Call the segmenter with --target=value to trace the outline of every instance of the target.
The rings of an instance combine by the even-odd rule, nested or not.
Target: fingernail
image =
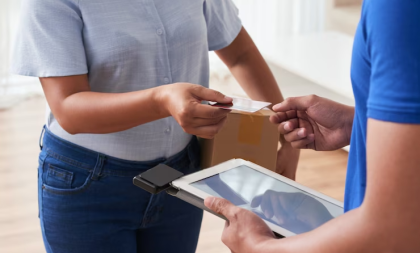
[[[225,96],[224,99],[227,100],[232,101],[234,99],[228,96]]]
[[[205,204],[206,203],[209,205],[205,205],[210,208],[211,207],[212,207],[215,200],[215,198],[213,197],[209,197],[205,200]]]
[[[292,130],[291,123],[287,123],[284,125],[284,129],[287,131],[291,131]]]
[[[305,137],[305,131],[303,128],[299,130],[297,134],[298,134],[299,137]]]
[[[274,111],[278,110],[281,106],[281,103],[274,105],[273,108]]]
[[[216,198],[215,197],[211,197],[211,206],[213,206],[213,205],[216,200]]]

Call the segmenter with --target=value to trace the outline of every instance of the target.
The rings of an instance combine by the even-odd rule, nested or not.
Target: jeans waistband
[[[199,159],[199,146],[196,137],[194,136],[188,145],[180,152],[168,158],[160,158],[149,161],[130,161],[117,158],[100,153],[80,146],[60,138],[49,131],[45,125],[43,130],[44,136],[41,135],[42,143],[40,141],[40,146],[42,151],[53,157],[72,164],[78,167],[90,170],[94,169],[98,162],[103,163],[102,167],[102,171],[111,170],[116,170],[120,171],[123,170],[132,171],[147,170],[161,163],[170,165],[179,163],[186,160],[188,161],[195,162]]]

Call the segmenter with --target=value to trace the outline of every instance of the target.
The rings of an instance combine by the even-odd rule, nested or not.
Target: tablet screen
[[[262,218],[288,230],[296,234],[307,232],[319,226],[333,218],[343,214],[343,208],[293,186],[244,165],[241,166],[234,168],[208,178],[190,184],[191,185],[211,195],[224,198],[236,205],[249,210],[253,212]]]

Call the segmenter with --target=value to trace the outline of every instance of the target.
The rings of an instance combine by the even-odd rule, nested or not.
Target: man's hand
[[[286,141],[291,143],[292,147],[302,149],[307,148],[322,151],[336,150],[349,144],[354,114],[354,108],[323,98],[313,95],[308,96],[289,98],[283,102],[274,106],[273,110],[278,113],[270,118],[272,123],[279,124],[278,128],[280,133],[283,134]]]
[[[209,208],[218,214],[222,215],[228,219],[225,226],[222,236],[222,241],[233,253],[256,253],[265,252],[264,250],[265,244],[275,239],[274,234],[264,221],[255,214],[247,210],[235,206],[225,199],[210,197],[205,200],[204,204]]]
[[[232,103],[232,98],[227,97],[220,92],[202,87],[203,86],[187,83],[176,83],[171,85],[162,86],[162,91],[160,100],[166,113],[174,117],[185,132],[202,138],[211,139],[216,135],[223,126],[227,118],[229,111],[200,103],[204,100],[222,103]]]

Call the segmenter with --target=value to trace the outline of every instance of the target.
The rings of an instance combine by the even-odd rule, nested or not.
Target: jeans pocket
[[[46,185],[57,188],[66,189],[71,189],[71,185],[73,180],[73,177],[74,173],[70,171],[64,170],[50,164],[47,169],[47,174],[45,182],[45,186]]]
[[[45,161],[43,166],[42,187],[43,190],[50,193],[60,195],[70,195],[79,193],[84,191],[88,189],[91,183],[92,171],[83,168],[79,168],[61,161],[50,156],[48,156]]]

